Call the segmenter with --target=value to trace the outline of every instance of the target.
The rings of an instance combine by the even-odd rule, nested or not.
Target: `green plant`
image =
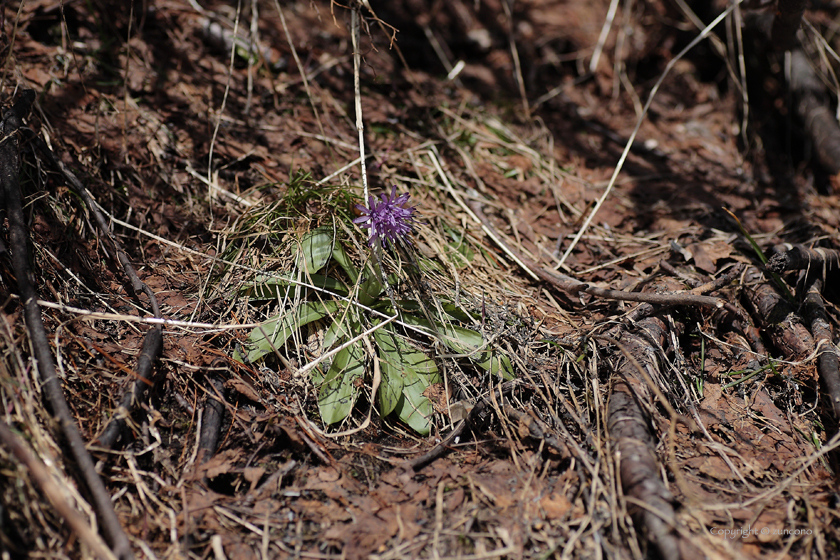
[[[320,321],[323,338],[316,352],[323,361],[311,369],[311,379],[317,389],[320,414],[325,423],[334,424],[348,417],[371,375],[367,364],[373,359],[379,360],[381,379],[377,394],[372,396],[382,416],[393,415],[422,435],[429,434],[434,409],[424,394],[430,385],[443,382],[436,362],[420,343],[424,340],[436,339],[453,354],[468,359],[480,368],[508,379],[513,377],[510,359],[492,349],[480,333],[458,324],[472,322],[473,318],[448,301],[441,301],[431,309],[418,299],[396,299],[386,286],[398,287],[402,279],[393,273],[385,280],[376,261],[368,260],[359,267],[350,258],[344,244],[331,227],[318,227],[297,239],[293,270],[284,274],[259,276],[240,290],[240,295],[247,295],[253,300],[276,300],[283,310],[253,330],[244,346],[244,352],[234,356],[242,362],[253,362],[275,352],[287,352],[292,338],[303,326]],[[372,342],[375,356],[368,356],[361,335],[373,328]],[[324,357],[335,351],[330,364]],[[377,232],[387,239],[387,233],[380,228]],[[421,341],[411,339],[405,333],[410,333]]]

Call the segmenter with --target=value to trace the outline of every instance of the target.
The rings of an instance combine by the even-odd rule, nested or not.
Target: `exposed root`
[[[831,176],[840,173],[840,127],[831,108],[830,96],[825,86],[814,70],[806,54],[800,49],[796,49],[791,52],[791,62],[790,87],[796,103],[796,113],[803,124],[813,143],[818,162]]]
[[[650,422],[643,409],[642,400],[649,406],[652,400],[646,382],[639,378],[639,373],[630,357],[619,356],[612,384],[612,392],[609,399],[607,427],[619,465],[619,475],[623,491],[628,500],[630,513],[640,528],[644,528],[650,541],[656,548],[663,559],[676,560],[682,558],[678,536],[675,529],[678,523],[674,510],[675,498],[662,482],[656,452],[656,441],[650,431]],[[624,332],[621,338],[622,345],[642,367],[658,368],[656,357],[650,353],[652,345],[637,334]],[[654,338],[664,339],[665,326],[657,319],[645,319],[639,323],[640,328],[650,327],[649,336],[658,333]]]
[[[126,426],[126,420],[133,410],[147,401],[149,390],[153,384],[153,371],[154,363],[162,348],[162,330],[158,327],[154,327],[147,332],[140,354],[135,372],[136,378],[130,389],[124,395],[116,412],[109,422],[104,431],[97,439],[99,445],[109,449],[113,448]]]
[[[805,270],[812,274],[821,274],[823,279],[829,273],[840,269],[840,252],[832,249],[816,247],[812,249],[800,244],[783,244],[784,250],[773,255],[766,264],[766,268],[772,272],[779,273],[794,270]]]
[[[825,304],[820,293],[822,285],[821,280],[816,280],[811,287],[806,295],[803,307],[803,313],[806,320],[810,325],[811,331],[818,346],[818,355],[817,368],[825,399],[828,403],[829,410],[836,421],[840,420],[840,362],[833,342],[833,334],[825,310]]]
[[[767,332],[775,347],[789,359],[797,360],[802,359],[811,354],[815,347],[813,338],[796,313],[792,305],[786,301],[772,285],[762,279],[762,274],[757,268],[749,268],[746,273],[745,281],[748,285],[745,291],[746,300],[752,311],[752,315],[757,321],[760,327]]]

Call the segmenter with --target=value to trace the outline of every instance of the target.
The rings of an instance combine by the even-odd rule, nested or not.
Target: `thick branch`
[[[760,271],[755,268],[749,268],[746,274],[746,282],[751,284],[745,291],[746,301],[752,309],[752,315],[758,325],[768,333],[775,346],[789,359],[796,360],[805,358],[814,351],[814,340],[797,315],[792,305],[781,296],[774,286],[764,280]]]
[[[630,355],[616,357],[619,361],[613,381],[608,408],[608,432],[619,460],[619,476],[624,494],[645,506],[632,505],[628,509],[637,525],[647,531],[647,537],[657,549],[661,557],[667,560],[679,560],[682,556],[680,549],[680,540],[674,529],[677,523],[674,507],[675,498],[661,481],[660,470],[655,449],[657,443],[649,429],[649,422],[641,401],[649,401],[649,390],[636,367],[640,361],[642,368],[658,369],[656,358],[650,354],[651,344],[635,333],[625,332],[621,338],[621,344]],[[655,333],[663,333],[664,329],[658,319],[644,319],[639,326],[650,326],[651,336],[659,338]]]
[[[794,270],[806,270],[810,273],[821,274],[823,279],[828,273],[840,269],[840,251],[824,248],[815,248],[811,249],[801,244],[785,244],[785,251],[774,254],[766,264],[766,268],[772,272],[779,273]]]

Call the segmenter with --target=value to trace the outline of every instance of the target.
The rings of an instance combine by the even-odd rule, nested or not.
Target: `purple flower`
[[[390,196],[383,193],[378,203],[374,196],[369,196],[368,207],[356,204],[356,209],[362,212],[362,216],[352,221],[364,228],[370,228],[369,246],[374,246],[377,241],[381,240],[390,245],[399,239],[405,240],[408,235],[412,230],[415,220],[413,215],[417,207],[406,207],[410,197],[408,193],[396,196],[397,185],[393,185]]]

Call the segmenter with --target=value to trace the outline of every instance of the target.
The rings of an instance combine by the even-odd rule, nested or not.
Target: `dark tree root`
[[[117,411],[111,419],[103,432],[96,440],[100,446],[109,449],[113,448],[126,426],[126,420],[133,410],[146,401],[149,391],[153,385],[153,369],[154,363],[162,348],[162,331],[160,327],[155,327],[147,331],[139,357],[135,374],[135,381],[124,395]]]
[[[661,480],[656,451],[656,440],[651,432],[650,423],[642,403],[651,404],[650,389],[646,380],[640,378],[642,368],[659,369],[657,359],[651,352],[652,345],[646,338],[634,332],[622,332],[621,337],[622,350],[629,356],[620,353],[616,358],[618,365],[615,369],[608,409],[607,428],[618,463],[619,475],[624,495],[628,498],[628,510],[637,526],[643,529],[649,541],[664,560],[676,560],[702,557],[701,553],[678,535],[675,508],[676,500]],[[664,339],[665,327],[656,317],[639,321],[639,327],[646,330],[648,337],[653,337],[659,346]]]
[[[208,387],[208,391],[203,412],[196,461],[199,465],[210,459],[215,453],[218,447],[225,408],[224,383],[218,376],[209,372],[205,377]]]
[[[0,178],[9,221],[9,250],[24,310],[25,321],[47,401],[79,471],[83,483],[89,492],[106,540],[119,559],[130,559],[134,557],[127,537],[116,515],[110,496],[98,474],[64,396],[62,387],[57,375],[46,330],[43,324],[32,272],[29,263],[29,239],[24,215],[18,178],[20,170],[20,151],[19,138],[23,120],[28,114],[36,93],[31,90],[23,90],[12,108],[4,112],[0,137]]]
[[[775,50],[783,51],[790,50],[797,45],[796,34],[800,27],[803,14],[807,5],[807,0],[778,0],[777,10],[773,22],[770,39],[771,45]]]
[[[818,275],[823,279],[830,273],[840,270],[840,251],[826,248],[808,248],[800,244],[785,244],[781,246],[784,250],[773,255],[768,261],[766,265],[767,270],[777,273],[781,273],[794,270],[806,270],[809,276]]]
[[[744,19],[747,30],[753,32],[758,42],[768,49],[791,50],[791,71],[788,87],[793,99],[792,111],[796,114],[804,131],[811,140],[818,163],[829,174],[835,176],[840,172],[840,126],[834,116],[829,91],[814,70],[805,52],[798,46],[800,37],[798,30],[805,4],[804,0],[779,0],[779,9],[774,19],[773,14],[747,13]]]
[[[97,439],[100,446],[109,449],[113,448],[125,428],[126,418],[145,402],[152,384],[152,369],[162,350],[162,327],[153,327],[146,334],[137,366],[135,382],[123,396],[117,409],[103,432]],[[119,241],[114,235],[92,196],[77,177],[58,159],[46,143],[40,138],[30,133],[30,138],[53,167],[61,172],[67,185],[73,189],[82,199],[93,216],[101,233],[110,243],[118,260],[130,282],[135,295],[145,293],[149,299],[154,318],[162,318],[158,302],[154,293],[147,284],[141,281]]]
[[[767,332],[775,347],[787,357],[796,360],[803,359],[812,353],[815,348],[814,340],[796,313],[792,305],[781,296],[774,286],[762,279],[762,273],[757,269],[752,267],[746,271],[745,280],[749,285],[744,292],[747,304],[751,309],[752,315],[758,322],[760,327]]]
[[[791,51],[791,73],[789,87],[794,97],[796,113],[813,142],[818,162],[830,175],[840,174],[840,128],[831,108],[830,97],[824,84],[814,71],[808,58],[801,48]]]
[[[818,348],[817,370],[829,411],[836,422],[840,421],[840,361],[832,341],[833,339],[831,327],[826,313],[823,299],[820,293],[822,280],[815,280],[804,299],[803,314],[810,327]]]

